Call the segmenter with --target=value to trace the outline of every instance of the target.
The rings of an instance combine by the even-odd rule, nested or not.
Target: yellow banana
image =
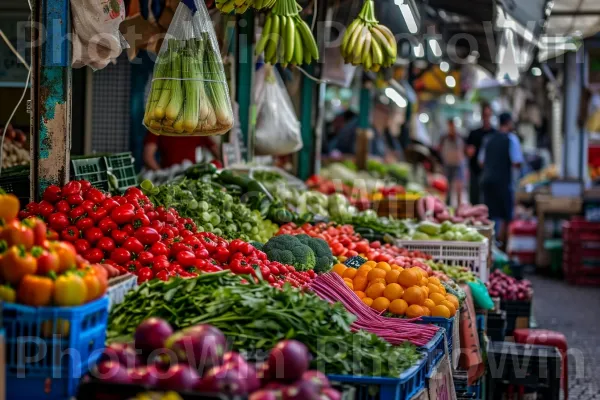
[[[380,64],[374,64],[371,70],[374,72],[378,72],[380,69]]]
[[[244,4],[246,0],[234,0],[236,8],[237,7],[242,7]]]
[[[363,46],[362,53],[360,54],[361,58],[361,63],[364,64],[365,60],[366,60],[370,53],[371,43],[373,39],[371,34],[367,29],[367,32],[364,45]]]
[[[386,38],[391,50],[392,50],[392,54],[389,55],[394,57],[395,59],[397,55],[397,43],[395,38],[392,32],[386,26],[382,25],[376,25],[375,28],[382,32],[382,33]]]
[[[354,49],[357,41],[362,31],[362,28],[364,28],[364,23],[363,25],[362,20],[353,31],[346,48],[346,56],[350,56],[354,53]]]
[[[362,62],[364,70],[368,71],[371,69],[372,65],[372,57],[370,51],[363,60]]]
[[[380,43],[378,41],[376,36],[373,36],[372,39],[371,46],[372,56],[372,60],[373,64],[381,64],[383,61],[383,55]]]
[[[369,35],[369,29],[365,26],[363,26],[362,31],[361,29],[360,35],[356,44],[353,50],[353,64],[358,64],[361,62],[362,56],[362,52],[366,39],[368,33]]]
[[[359,24],[360,26],[360,21],[359,19],[355,19],[348,27],[346,30],[342,39],[342,43],[340,49],[342,55],[347,54],[346,51],[347,46],[350,41],[351,36],[353,35],[354,31]]]
[[[235,8],[235,2],[232,0],[223,4],[223,5],[220,9],[221,12],[227,14],[231,13]]]
[[[377,30],[377,26],[371,28],[371,32],[374,37],[378,42],[382,51],[386,53],[387,56],[395,58],[395,54],[388,41],[385,35],[378,29]]]

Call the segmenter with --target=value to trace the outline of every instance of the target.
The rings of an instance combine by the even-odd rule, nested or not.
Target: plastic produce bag
[[[228,86],[220,53],[212,22],[203,1],[193,0],[185,0],[179,4],[160,50],[155,67],[151,90],[146,105],[144,124],[153,134],[172,136],[207,136],[223,134],[232,129],[234,121]]]
[[[73,36],[72,67],[79,68],[85,66],[89,66],[94,69],[102,69],[120,55],[123,49],[129,47],[119,31],[119,26],[125,17],[125,6],[123,0],[71,0],[71,10],[73,26]]]
[[[258,112],[255,143],[255,152],[259,155],[285,155],[297,152],[303,146],[299,123],[290,98],[284,85],[276,70],[269,65],[265,65],[262,69],[264,70],[264,80],[255,93],[255,100],[258,104]]]
[[[494,304],[485,285],[479,279],[475,282],[468,282],[469,287],[472,293],[474,301],[476,307],[486,310],[490,310],[494,308]]]

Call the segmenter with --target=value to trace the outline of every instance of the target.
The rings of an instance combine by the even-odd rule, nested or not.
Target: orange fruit
[[[425,315],[425,313],[424,308],[418,305],[410,305],[406,310],[405,315],[409,318],[415,318],[420,317]]]
[[[440,291],[439,287],[440,286],[430,283],[426,285],[429,290],[429,294],[436,293],[440,293]]]
[[[391,301],[401,298],[404,292],[403,287],[396,283],[390,283],[392,284],[388,284],[384,290],[383,295],[386,298]]]
[[[392,264],[391,267],[392,270],[399,270],[401,271],[402,269],[403,268],[395,264]]]
[[[345,262],[348,258],[349,257],[343,256],[339,256],[338,255],[337,260],[341,263]]]
[[[430,299],[426,299],[423,304],[423,306],[428,308],[431,309],[435,307],[437,305]]]
[[[361,299],[363,303],[370,307],[372,305],[373,301],[373,299],[368,297],[365,297]]]
[[[373,268],[373,269],[369,271],[367,276],[369,281],[372,281],[379,278],[385,279],[387,273],[388,272],[384,270],[379,268]]]
[[[426,273],[420,268],[418,267],[412,267],[409,269],[415,271],[415,273],[419,276],[419,280],[420,282],[425,275],[426,278]]]
[[[400,275],[400,271],[395,270],[391,270],[387,272],[385,279],[388,284],[395,283],[397,283],[399,275]]]
[[[397,315],[404,315],[408,307],[408,304],[402,299],[396,299],[391,302],[389,306],[389,311],[394,314]]]
[[[362,265],[366,265],[369,266],[373,268],[375,267],[377,263],[376,261],[370,261],[372,260],[368,261],[364,264]]]
[[[356,290],[360,291],[364,291],[367,287],[368,286],[368,282],[366,276],[362,276],[358,275],[353,279],[353,285],[355,289]]]
[[[363,291],[357,290],[355,290],[354,293],[361,299],[365,298],[366,296],[366,295]]]
[[[450,315],[453,316],[455,315],[457,310],[451,302],[447,300],[444,300],[440,302],[440,305],[446,306],[450,311]]]
[[[458,300],[457,297],[451,294],[448,294],[445,296],[447,301],[451,302],[455,307],[455,309],[459,310],[460,305]]]
[[[376,283],[371,285],[366,289],[365,294],[369,297],[373,299],[375,299],[382,296],[386,286],[382,283]]]
[[[343,277],[346,278],[353,279],[357,274],[357,270],[353,268],[347,268],[344,272]]]
[[[440,285],[441,283],[439,279],[440,278],[434,277],[429,277],[428,280],[428,282],[433,284],[436,285]]]
[[[447,293],[445,288],[441,283],[438,287],[440,291],[440,293],[442,293],[444,295],[448,294]]]
[[[429,299],[430,299],[437,305],[441,304],[442,301],[446,300],[444,295],[443,295],[440,293],[433,293],[429,295]]]
[[[371,308],[372,308],[380,312],[387,310],[390,304],[390,302],[387,298],[383,297],[377,297],[373,302],[371,306]]]
[[[369,286],[376,283],[381,283],[385,285],[387,285],[387,283],[385,279],[383,278],[378,278],[374,280],[369,282],[368,285]]]
[[[420,307],[422,308],[424,312],[424,316],[431,316],[432,314],[431,309],[428,308],[424,306]]]
[[[358,272],[357,275],[366,276],[367,276],[368,273],[373,267],[370,266],[370,265],[364,264],[358,268]]]
[[[341,264],[336,264],[333,268],[333,272],[334,272],[340,276],[343,276],[344,273],[347,268],[345,265]]]
[[[420,305],[424,303],[425,297],[425,293],[420,287],[416,286],[412,286],[405,290],[402,297],[408,304],[415,305]]]
[[[387,271],[391,271],[391,266],[386,262],[380,262],[376,264],[375,268],[377,268],[384,269],[387,273]]]
[[[450,318],[451,316],[450,310],[444,305],[437,305],[431,309],[431,314],[433,317],[437,317]]]
[[[425,297],[428,298],[429,296],[429,288],[426,286],[420,286],[421,288],[425,293]]]
[[[427,286],[428,284],[428,279],[426,277],[422,277],[420,281],[420,286]]]
[[[410,288],[412,286],[416,286],[420,282],[420,278],[419,277],[414,270],[410,269],[411,270],[404,269],[400,274],[398,279],[398,283],[402,285],[402,286],[406,288]]]
[[[353,284],[352,281],[348,282],[349,281],[345,281],[346,285],[352,290],[354,290]]]

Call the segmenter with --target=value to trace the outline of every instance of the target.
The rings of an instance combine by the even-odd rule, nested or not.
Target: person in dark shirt
[[[145,167],[151,170],[158,170],[162,168],[168,168],[173,165],[182,163],[185,159],[193,163],[197,162],[196,155],[197,148],[206,148],[217,160],[219,157],[219,149],[216,143],[208,136],[191,136],[187,135],[175,136],[168,136],[156,135],[148,132],[145,139],[143,157]],[[157,159],[157,152],[160,159],[160,164]]]
[[[481,188],[480,184],[481,176],[481,167],[479,166],[478,159],[484,138],[495,131],[491,124],[491,120],[493,113],[491,106],[487,102],[481,105],[482,120],[483,124],[479,129],[470,132],[467,141],[466,153],[469,158],[470,180],[469,195],[471,204],[481,204]]]

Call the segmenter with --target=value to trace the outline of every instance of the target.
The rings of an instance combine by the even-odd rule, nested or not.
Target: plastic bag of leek
[[[161,48],[155,66],[151,89],[146,106],[144,124],[153,134],[173,136],[206,136],[223,134],[233,127],[233,115],[227,82],[213,26],[203,0],[183,0],[178,7]]]

